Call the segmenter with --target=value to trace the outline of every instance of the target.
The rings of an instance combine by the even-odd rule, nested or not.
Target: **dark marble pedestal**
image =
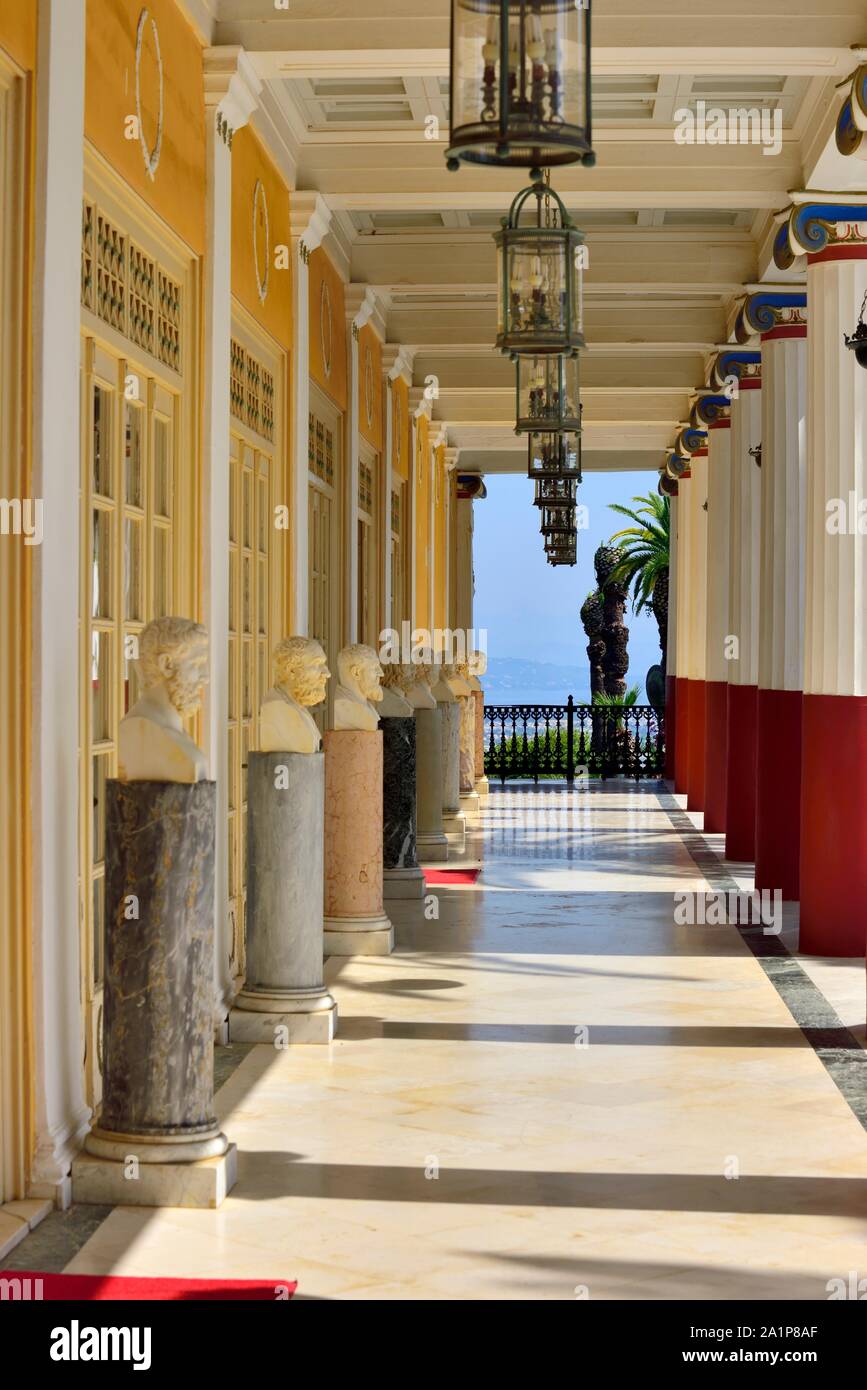
[[[134,1205],[217,1205],[234,1180],[234,1150],[219,1129],[213,1106],[215,835],[216,783],[109,782],[106,786],[105,974],[103,1036],[103,1105],[99,1123],[87,1137],[84,1156],[72,1167],[74,1200],[119,1202]]]
[[[249,753],[248,778],[246,946],[246,982],[230,1013],[229,1030],[232,1041],[275,1043],[291,1042],[324,1043],[334,1037],[337,1007],[324,982],[324,757],[322,753],[254,752]]]
[[[416,732],[414,716],[381,718],[380,724],[383,734],[383,858],[384,880],[383,889],[385,898],[422,898],[425,890],[424,877],[418,863],[416,848]]]

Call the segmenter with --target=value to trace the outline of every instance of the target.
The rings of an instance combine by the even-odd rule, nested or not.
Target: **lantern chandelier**
[[[596,162],[591,142],[591,92],[590,65],[591,0],[451,0],[450,144],[446,152],[447,168],[457,171],[462,160],[473,164],[530,167],[537,178],[542,167],[580,162],[589,166]]]
[[[517,434],[542,431],[555,432],[580,432],[580,376],[578,355],[567,357],[549,354],[544,356],[529,357],[522,354],[516,358],[516,389],[517,401],[515,430]]]
[[[585,259],[583,232],[574,226],[562,201],[547,181],[541,178],[517,194],[500,229],[493,235],[497,248],[498,294],[497,349],[513,357],[523,354],[533,357],[549,354],[573,355],[586,345],[583,335],[583,270]],[[532,197],[536,202],[533,220],[524,220]]]

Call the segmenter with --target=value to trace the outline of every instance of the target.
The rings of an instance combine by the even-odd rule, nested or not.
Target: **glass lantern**
[[[568,478],[580,482],[582,478],[581,433],[533,433],[528,436],[528,476],[534,479],[547,478]]]
[[[517,403],[516,434],[537,431],[580,431],[581,423],[579,355],[565,357],[550,354],[536,357],[518,356],[516,365]]]
[[[541,513],[540,533],[546,537],[569,536],[575,529],[575,514],[573,508],[559,506],[543,505]]]
[[[583,334],[583,270],[585,261],[584,234],[572,223],[561,199],[546,183],[539,181],[518,193],[501,228],[494,235],[497,251],[498,314],[496,347],[511,356],[553,354],[572,355],[585,346]],[[536,199],[534,212],[529,200]]]
[[[562,476],[564,477],[537,477],[535,483],[535,492],[534,503],[535,507],[544,507],[575,508],[578,482],[576,477]]]
[[[451,0],[450,145],[446,152],[448,169],[458,170],[461,160],[474,164],[540,168],[579,162],[589,166],[595,163],[591,140],[590,32],[592,0],[460,0]]]
[[[573,531],[566,535],[545,538],[545,551],[548,563],[554,566],[563,565],[574,566],[577,562],[577,532]]]

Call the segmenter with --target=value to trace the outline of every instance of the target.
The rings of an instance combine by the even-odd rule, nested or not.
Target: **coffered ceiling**
[[[835,155],[833,129],[842,93],[838,87],[858,63],[852,47],[867,43],[867,9],[861,0],[595,0],[593,17],[593,102],[596,167],[556,170],[554,184],[587,236],[590,266],[585,275],[586,352],[582,356],[586,467],[656,469],[689,407],[691,390],[703,384],[707,357],[727,336],[733,301],[744,284],[781,277],[768,262],[773,219],[792,189],[867,187],[867,164]],[[525,460],[514,434],[514,369],[492,349],[495,315],[495,260],[491,233],[526,178],[520,170],[447,169],[449,0],[288,0],[285,10],[270,0],[185,0],[209,43],[243,45],[266,84],[265,110],[256,117],[297,187],[321,192],[333,212],[330,248],[354,281],[372,285],[383,295],[388,339],[413,351],[415,385],[434,375],[440,384],[433,417],[447,425],[449,444],[461,449],[461,467],[489,472],[519,470]],[[676,113],[703,101],[710,107],[745,107],[780,113],[780,152],[764,153],[761,145],[687,145],[675,142]]]

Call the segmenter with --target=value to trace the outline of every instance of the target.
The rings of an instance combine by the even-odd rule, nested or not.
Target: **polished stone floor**
[[[220,1118],[241,1153],[239,1183],[219,1212],[114,1209],[67,1266],[71,1272],[297,1278],[300,1297],[383,1299],[826,1299],[828,1280],[867,1273],[867,1055],[864,1050],[864,962],[811,963],[807,971],[791,955],[793,924],[769,949],[735,927],[676,926],[673,895],[731,881],[676,800],[653,787],[494,790],[465,852],[485,865],[475,886],[436,890],[424,916],[420,903],[393,904],[398,944],[394,956],[329,962],[328,975],[340,1006],[339,1036],[330,1047],[248,1048],[217,1094]]]

